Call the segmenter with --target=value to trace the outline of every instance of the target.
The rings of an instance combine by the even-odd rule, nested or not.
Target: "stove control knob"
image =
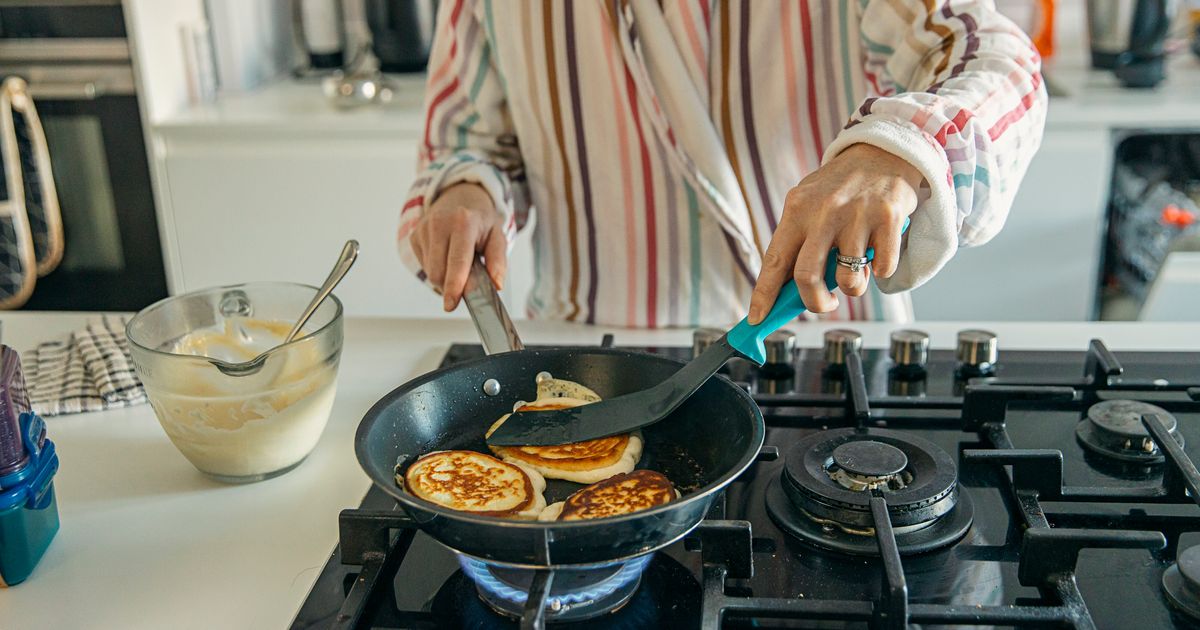
[[[998,358],[998,348],[996,335],[989,331],[973,329],[960,331],[957,336],[956,358],[963,369],[980,373],[987,373],[993,371]]]
[[[714,343],[717,342],[726,331],[715,328],[697,328],[693,333],[692,354],[693,358],[698,356]]]
[[[827,366],[844,366],[846,362],[846,356],[852,352],[860,352],[862,347],[862,339],[860,334],[852,330],[834,329],[824,332],[824,356]]]
[[[891,333],[890,338],[889,355],[897,368],[923,368],[927,362],[929,350],[929,335],[923,331],[913,330],[898,330]]]
[[[765,353],[765,360],[764,365],[779,366],[791,366],[796,342],[796,337],[794,333],[784,330],[779,330],[767,336],[764,341]]]

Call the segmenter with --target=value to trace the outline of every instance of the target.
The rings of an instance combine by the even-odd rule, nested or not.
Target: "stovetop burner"
[[[1076,426],[1076,436],[1082,445],[1093,452],[1116,461],[1147,465],[1163,463],[1166,459],[1141,421],[1142,415],[1157,414],[1168,432],[1183,447],[1184,441],[1177,428],[1178,424],[1174,416],[1158,406],[1140,401],[1119,399],[1100,402],[1088,408],[1085,419]]]
[[[625,562],[602,567],[556,570],[545,602],[545,618],[547,622],[568,622],[589,619],[613,612],[627,603],[638,588],[642,575],[653,555],[648,554]],[[495,611],[508,617],[520,619],[525,610],[531,588],[537,576],[535,570],[511,568],[493,565],[469,556],[459,555],[458,559],[464,574],[474,582],[480,598]]]
[[[640,583],[618,608],[602,615],[594,615],[571,622],[568,627],[574,630],[610,629],[614,630],[654,628],[691,628],[697,626],[700,595],[699,585],[688,569],[665,554],[643,556],[642,571],[638,577]],[[469,628],[475,630],[514,628],[518,625],[510,613],[496,614],[496,607],[482,597],[478,581],[469,578],[465,567],[446,580],[431,601],[430,610],[434,628]],[[556,622],[567,620],[560,617],[548,617],[547,621]]]
[[[1162,578],[1163,589],[1169,601],[1180,611],[1194,620],[1200,621],[1200,546],[1193,546],[1180,553],[1178,560],[1165,571]]]
[[[972,504],[957,491],[957,468],[949,455],[933,443],[908,433],[875,428],[827,430],[810,435],[796,442],[787,453],[783,473],[767,490],[767,511],[782,528],[805,541],[827,549],[858,555],[876,555],[880,552],[874,536],[877,524],[870,508],[871,496],[881,496],[886,502],[888,515],[901,554],[919,553],[956,542],[970,527],[973,514]]]

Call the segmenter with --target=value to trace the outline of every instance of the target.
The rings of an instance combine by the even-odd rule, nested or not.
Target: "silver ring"
[[[861,271],[871,260],[867,257],[846,256],[839,253],[836,257],[837,264],[849,268],[851,272],[857,273]]]

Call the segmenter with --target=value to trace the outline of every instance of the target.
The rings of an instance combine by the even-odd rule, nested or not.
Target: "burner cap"
[[[1158,415],[1172,436],[1182,445],[1184,440],[1177,430],[1177,421],[1170,413],[1160,407],[1148,403],[1131,400],[1106,400],[1093,405],[1087,410],[1086,418],[1076,426],[1077,438],[1083,446],[1097,453],[1123,462],[1146,463],[1162,463],[1165,458],[1141,422],[1141,417],[1150,414]]]
[[[861,430],[837,429],[811,434],[796,442],[787,454],[782,485],[796,507],[822,520],[833,522],[851,529],[868,529],[874,524],[869,509],[870,490],[877,489],[884,491],[893,525],[899,527],[926,524],[950,511],[956,502],[957,470],[951,457],[930,441],[902,432],[880,429]],[[842,468],[842,462],[851,462],[848,470]],[[863,472],[885,474],[863,476]]]
[[[1164,573],[1162,580],[1163,588],[1168,600],[1176,607],[1189,616],[1200,620],[1200,546],[1192,546],[1180,553],[1176,563],[1172,564]]]
[[[832,455],[833,463],[850,474],[868,477],[886,477],[898,474],[907,466],[908,460],[903,451],[886,443],[872,440],[862,440],[844,443],[834,449]]]

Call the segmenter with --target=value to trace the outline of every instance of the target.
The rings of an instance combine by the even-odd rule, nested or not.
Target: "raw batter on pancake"
[[[677,499],[680,495],[668,478],[660,473],[648,470],[638,470],[631,473],[618,475],[591,485],[574,493],[564,501],[549,505],[538,518],[539,521],[560,521],[602,518],[627,514],[664,504]]]
[[[483,515],[529,520],[536,519],[546,505],[543,493],[546,486],[544,478],[537,472],[519,464],[503,462],[491,456],[471,451],[437,451],[423,456],[411,464],[403,475],[397,472],[397,482],[410,493],[422,499],[456,510]]]
[[[587,484],[595,483],[616,475],[633,471],[642,455],[643,441],[640,431],[572,444],[542,447],[511,447],[489,446],[492,451],[504,461],[532,468],[547,478],[558,479]],[[539,375],[536,401],[517,407],[523,410],[566,408],[592,403],[601,400],[596,393],[583,385],[567,380],[555,379]],[[487,435],[491,435],[511,414],[506,414],[489,428]]]

